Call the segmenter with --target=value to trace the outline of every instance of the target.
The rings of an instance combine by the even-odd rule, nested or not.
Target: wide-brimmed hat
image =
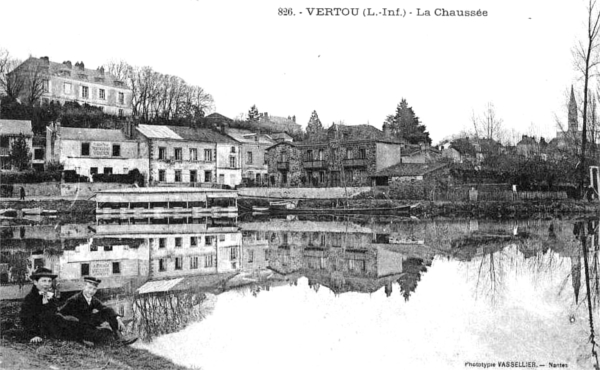
[[[94,284],[92,285],[98,286],[101,282],[101,280],[91,276],[85,276],[84,278],[84,282]]]
[[[34,280],[38,279],[42,277],[51,277],[49,278],[54,279],[58,276],[55,274],[53,274],[51,270],[43,267],[38,267],[31,275],[29,279]]]

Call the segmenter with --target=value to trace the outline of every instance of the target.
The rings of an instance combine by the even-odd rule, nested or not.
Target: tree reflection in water
[[[191,323],[199,321],[204,317],[201,307],[201,303],[206,299],[206,295],[202,293],[187,291],[167,291],[142,294],[136,294],[134,298],[133,309],[133,331],[137,333],[143,341],[148,341],[158,336],[175,332],[181,330]]]

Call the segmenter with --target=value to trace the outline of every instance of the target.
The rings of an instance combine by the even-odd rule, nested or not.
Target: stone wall
[[[100,191],[111,189],[120,189],[131,188],[134,186],[130,184],[112,183],[65,183],[61,185],[59,196],[73,196],[77,195],[80,197],[89,197],[95,194]]]
[[[348,197],[352,197],[358,194],[369,191],[371,187],[349,187],[345,189],[342,187],[334,187],[330,188],[243,188],[239,189],[238,193],[240,196],[274,198],[280,198],[301,199],[305,198],[318,199],[345,198],[347,193]]]
[[[60,182],[45,182],[41,183],[21,184],[13,184],[13,190],[12,197],[17,199],[20,195],[19,191],[21,187],[25,188],[26,195],[26,199],[31,196],[60,196],[61,194]],[[0,194],[5,195],[5,192],[0,192]]]

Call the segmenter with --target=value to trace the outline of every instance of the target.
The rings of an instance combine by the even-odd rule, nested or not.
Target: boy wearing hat
[[[52,291],[53,280],[57,277],[52,271],[46,268],[40,267],[29,277],[33,283],[32,291],[25,297],[21,307],[21,322],[32,343],[41,343],[44,337],[52,337],[57,338],[69,335],[70,331],[73,327],[73,323],[68,322],[73,320],[64,317],[58,313],[58,302]]]
[[[76,317],[79,321],[79,328],[86,344],[92,343],[98,340],[100,332],[97,327],[107,321],[112,330],[115,339],[125,345],[133,343],[138,338],[126,339],[122,336],[121,332],[125,327],[119,315],[111,308],[104,305],[98,298],[94,297],[102,280],[87,275],[84,279],[84,286],[82,291],[69,298],[60,310],[60,314]]]

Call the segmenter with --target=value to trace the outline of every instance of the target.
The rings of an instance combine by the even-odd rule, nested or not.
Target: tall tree
[[[431,145],[431,139],[427,131],[425,126],[421,124],[420,120],[416,115],[411,107],[409,107],[407,101],[403,98],[396,108],[396,112],[394,116],[388,116],[384,123],[390,127],[392,134],[398,138],[403,139],[412,144],[426,143]]]
[[[311,115],[311,116],[307,125],[306,132],[309,138],[317,138],[321,135],[323,134],[324,130],[323,126],[320,120],[316,111],[317,110],[314,110]]]
[[[259,112],[256,106],[257,105],[253,105],[248,112],[247,121],[250,123],[254,123],[258,122],[259,118]]]
[[[580,172],[580,186],[582,190],[581,196],[584,197],[584,183],[587,171],[586,150],[587,142],[588,118],[588,109],[589,101],[588,97],[589,91],[589,84],[592,72],[596,69],[600,60],[598,51],[600,47],[598,36],[600,29],[600,13],[595,0],[588,0],[587,13],[586,35],[584,39],[579,41],[573,51],[573,55],[575,67],[583,79],[584,84],[583,115],[583,123],[581,140],[582,142],[581,149]]]
[[[21,171],[29,168],[31,161],[31,153],[25,137],[22,133],[13,141],[9,154],[9,160],[14,167]]]

